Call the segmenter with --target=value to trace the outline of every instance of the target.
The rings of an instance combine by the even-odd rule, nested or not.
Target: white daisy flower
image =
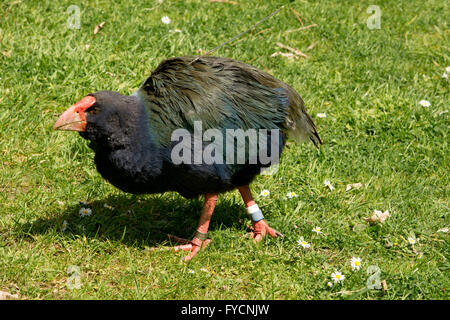
[[[317,116],[319,118],[326,118],[326,113],[317,113],[316,117]]]
[[[68,222],[69,221],[65,220],[63,222],[62,230],[61,228],[62,231],[66,231],[68,226]]]
[[[416,239],[412,237],[408,237],[408,242],[412,245],[414,245],[416,243]]]
[[[310,244],[305,241],[303,237],[299,237],[301,238],[297,241],[299,247],[302,246],[304,248],[310,248]]]
[[[269,196],[270,195],[270,191],[265,189],[266,190],[262,190],[260,194],[260,196],[265,197]]]
[[[171,20],[168,16],[165,16],[161,18],[162,23],[166,24],[170,24]]]
[[[79,211],[79,213],[81,217],[90,216],[92,214],[92,210],[88,208],[81,208]]]
[[[327,285],[328,287],[332,287],[333,285],[333,283],[332,282],[328,282]]]
[[[321,234],[322,233],[321,229],[322,228],[317,226],[315,227],[311,230],[317,234]]]
[[[171,33],[181,33],[182,31],[181,30],[177,28],[178,29],[172,29],[168,31]]]
[[[448,74],[447,73],[443,73],[442,76],[443,79],[448,79]]]
[[[428,101],[426,100],[422,100],[418,102],[420,103],[419,104],[424,107],[430,107],[431,105],[432,104]]]
[[[357,257],[352,257],[351,261],[350,261],[353,272],[355,270],[360,270],[361,264],[361,258]]]
[[[342,282],[345,278],[345,276],[340,272],[336,270],[331,274],[331,276],[332,280],[336,283]]]
[[[447,66],[446,69],[446,73],[450,73],[450,66]]]
[[[88,202],[86,201],[81,201],[80,199],[79,203],[82,205],[87,206],[88,204]]]
[[[417,254],[417,258],[420,259],[424,258],[423,257],[423,253],[421,252],[420,252]]]
[[[297,194],[294,192],[288,192],[287,195],[288,198],[292,198],[297,197]]]
[[[324,183],[325,187],[326,186],[332,191],[334,188],[331,184],[329,180],[325,180]]]
[[[195,272],[194,270],[190,269],[187,271],[192,274],[196,273]]]

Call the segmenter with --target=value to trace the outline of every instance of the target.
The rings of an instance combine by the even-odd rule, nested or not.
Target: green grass
[[[436,231],[449,225],[448,190],[448,124],[449,80],[441,78],[446,66],[450,65],[447,21],[449,9],[445,1],[296,1],[256,29],[215,53],[249,63],[270,73],[294,87],[303,97],[325,143],[318,152],[312,145],[291,145],[284,152],[279,170],[275,175],[258,177],[252,186],[256,195],[263,189],[270,189],[270,198],[257,198],[269,224],[286,235],[283,239],[268,239],[257,245],[242,237],[250,224],[237,191],[221,195],[210,228],[211,244],[189,263],[179,262],[183,254],[150,248],[169,245],[166,233],[189,237],[195,229],[201,208],[201,200],[188,201],[174,193],[138,197],[121,192],[104,181],[95,169],[92,152],[77,134],[52,131],[52,126],[59,114],[88,93],[106,89],[126,94],[132,93],[163,59],[174,56],[198,54],[200,49],[209,50],[249,27],[280,6],[276,1],[238,1],[237,5],[204,1],[146,1],[138,5],[133,1],[25,1],[5,0],[0,6],[0,289],[32,299],[449,299],[449,235]],[[387,292],[365,289],[370,265],[378,266],[388,286]],[[270,55],[278,51],[277,42],[300,49],[311,57],[295,60]],[[381,8],[381,29],[370,30],[365,23],[370,14],[365,11],[373,3]],[[68,8],[73,3],[81,8],[81,29],[67,29]],[[363,219],[375,210],[389,210],[391,217],[382,225],[369,226]],[[66,285],[70,265],[79,266],[81,274],[81,289],[69,289]],[[326,287],[335,268],[347,276],[342,284]],[[81,219],[79,200],[87,200],[93,216]],[[298,32],[285,31],[302,27],[289,6],[299,13],[304,24],[317,26]],[[349,261],[353,256],[362,258],[362,270],[352,272]],[[312,245],[310,249],[297,248],[297,241],[301,235]],[[362,189],[345,191],[346,183],[364,183]],[[93,35],[94,26],[103,21],[107,22],[97,35]],[[417,103],[423,99],[429,100],[432,106],[426,109]],[[413,248],[406,239],[412,235],[419,239]],[[168,15],[172,21],[169,25],[161,24],[161,17]],[[326,178],[335,188],[332,192],[322,184]],[[325,234],[317,235],[311,231],[317,224]],[[296,191],[298,198],[286,199],[288,191]],[[103,207],[104,203],[114,206],[113,212]],[[69,223],[67,230],[62,232],[63,220]],[[326,112],[327,118],[316,118],[320,112]],[[178,27],[182,33],[170,33]]]

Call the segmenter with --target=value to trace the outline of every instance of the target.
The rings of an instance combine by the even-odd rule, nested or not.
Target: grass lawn
[[[94,167],[92,151],[78,134],[52,131],[52,126],[61,112],[89,93],[107,89],[130,95],[160,62],[169,57],[204,53],[254,24],[281,6],[277,1],[236,1],[232,3],[201,1],[90,1],[28,1],[5,0],[0,3],[0,290],[29,299],[448,299],[450,287],[449,234],[438,230],[449,227],[449,177],[448,136],[449,80],[443,77],[449,62],[448,4],[444,1],[285,1],[287,6],[265,23],[213,54],[247,62],[290,84],[301,94],[325,144],[318,151],[311,144],[286,147],[277,174],[258,177],[252,185],[255,195],[268,188],[270,196],[256,198],[269,224],[286,236],[282,239],[267,239],[256,245],[243,236],[251,225],[237,190],[220,196],[210,227],[211,244],[187,264],[179,260],[185,254],[151,248],[169,246],[168,233],[190,238],[196,228],[203,200],[187,200],[175,193],[140,196],[125,194],[103,180]],[[276,52],[289,52],[276,46],[277,42],[303,51],[309,58],[270,57]],[[376,210],[389,210],[390,216],[383,224],[369,225],[364,219]],[[366,22],[374,14],[366,11],[371,4],[381,9],[380,29],[370,29]],[[72,4],[80,9],[80,29],[67,27],[76,11],[67,11]],[[367,288],[367,280],[377,278],[387,283],[387,290]],[[327,286],[335,269],[345,274],[345,281]],[[361,270],[351,270],[351,257],[361,257]],[[92,216],[79,217],[81,207],[92,208]],[[306,249],[297,246],[300,236],[311,245]],[[362,183],[363,187],[346,191],[347,184]],[[104,21],[106,25],[94,36],[94,27]],[[161,22],[164,15],[172,19],[168,25]],[[418,104],[422,100],[430,101],[429,108]],[[323,184],[328,179],[335,189],[331,190]],[[321,235],[311,231],[316,226],[321,227]],[[73,288],[76,278],[80,279],[80,288]],[[292,191],[299,197],[289,198],[285,195]]]

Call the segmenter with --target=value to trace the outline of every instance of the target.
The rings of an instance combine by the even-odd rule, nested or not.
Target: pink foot
[[[253,223],[252,232],[249,233],[250,237],[255,240],[254,241],[254,242],[258,242],[262,240],[262,238],[268,234],[269,235],[274,238],[279,237],[283,237],[283,235],[279,232],[272,228],[268,226],[268,225],[263,218],[257,222]]]

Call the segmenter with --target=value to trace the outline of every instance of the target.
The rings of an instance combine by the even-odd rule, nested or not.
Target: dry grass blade
[[[305,30],[310,28],[318,26],[317,24],[310,24],[312,25],[305,26],[295,29],[288,30],[284,32],[286,34],[287,33],[299,31]]]
[[[19,296],[16,294],[12,294],[8,292],[2,291],[0,291],[0,300],[19,300]]]
[[[234,5],[237,5],[238,3],[234,1],[226,0],[210,0],[211,3],[226,3]]]
[[[287,50],[298,56],[305,57],[303,58],[308,58],[310,57],[299,50],[295,48],[293,48],[278,42],[278,43],[275,44],[279,47]]]
[[[290,8],[290,9],[294,14],[301,24],[303,28],[304,25],[298,13],[292,8]]]
[[[313,49],[316,45],[316,43],[312,43],[312,44],[308,46],[306,50],[309,51]]]
[[[361,183],[355,183],[351,184],[347,184],[346,189],[346,191],[348,191],[352,189],[359,189],[363,187],[363,184]]]
[[[94,32],[93,32],[95,36],[105,24],[107,22],[103,22],[99,24],[96,26],[95,25]]]
[[[298,56],[292,53],[276,52],[274,53],[269,57],[273,57],[280,56],[286,57],[290,59],[295,58],[293,59],[298,59]]]
[[[360,288],[362,289],[354,290],[343,290],[338,292],[332,293],[330,294],[333,295],[339,295],[337,294],[346,295],[350,295],[356,293],[362,292],[363,291],[367,289],[365,288]]]
[[[8,58],[11,56],[11,51],[4,51],[0,52],[3,53],[1,54]]]
[[[381,283],[382,287],[384,292],[387,292],[388,288],[386,281],[387,280],[382,280]]]
[[[264,32],[268,31],[272,29],[272,27],[269,28],[265,29],[264,29],[256,33],[255,36],[256,36]]]

